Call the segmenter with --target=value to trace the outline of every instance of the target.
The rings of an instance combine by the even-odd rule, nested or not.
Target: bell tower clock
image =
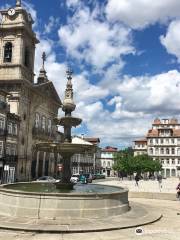
[[[32,27],[33,21],[30,14],[26,10],[22,8],[21,4],[21,0],[16,0],[16,6],[5,10],[0,10],[2,17],[0,28],[0,81],[12,81],[27,81],[33,84],[34,78],[34,65],[35,45],[39,42],[36,37],[35,33],[33,32]]]

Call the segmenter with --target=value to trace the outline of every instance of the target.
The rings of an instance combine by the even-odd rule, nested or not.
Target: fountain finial
[[[66,85],[65,96],[63,103],[63,108],[62,108],[65,113],[65,115],[71,115],[71,112],[75,110],[76,105],[74,103],[73,98],[73,94],[72,81],[71,83],[72,77],[72,73],[73,73],[72,69],[68,68],[66,72],[67,74],[67,80],[68,80]]]
[[[21,0],[16,0],[16,5],[17,7],[21,7]]]

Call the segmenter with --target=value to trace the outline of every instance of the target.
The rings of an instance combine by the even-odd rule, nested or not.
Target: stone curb
[[[55,224],[57,223],[52,224],[48,224],[48,221],[44,223],[39,223],[33,224],[32,222],[22,223],[17,223],[16,219],[10,218],[4,216],[0,216],[0,229],[18,231],[32,232],[41,233],[65,233],[63,234],[73,233],[97,232],[117,230],[131,228],[145,225],[156,222],[161,219],[162,215],[154,208],[148,208],[144,205],[139,204],[135,203],[131,203],[132,209],[128,212],[118,216],[104,219],[94,219],[94,223],[87,221],[87,224],[71,225],[72,224],[62,225]]]

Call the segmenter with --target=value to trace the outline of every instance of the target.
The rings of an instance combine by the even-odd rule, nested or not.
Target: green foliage
[[[145,155],[141,155],[133,156],[133,151],[130,150],[132,149],[127,149],[120,151],[114,156],[115,162],[113,167],[114,169],[115,170],[123,172],[126,174],[131,175],[136,172],[137,173],[139,174],[149,172],[157,172],[161,170],[162,168],[161,163],[157,160],[153,160],[150,156],[143,154]]]

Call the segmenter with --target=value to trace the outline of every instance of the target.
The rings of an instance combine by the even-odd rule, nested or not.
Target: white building
[[[142,146],[138,148],[138,141],[135,141],[134,150],[134,155],[138,155],[142,152],[142,148],[144,148],[144,154],[145,152],[155,160],[156,159],[157,159],[161,161],[163,170],[162,171],[162,175],[165,177],[172,177],[179,176],[180,172],[179,173],[180,165],[180,124],[177,119],[172,118],[174,119],[155,119],[152,125],[152,127],[148,132],[148,133],[146,137],[147,142],[147,146]],[[147,151],[145,151],[145,148],[147,148]]]
[[[114,175],[113,164],[114,166],[114,155],[117,151],[117,148],[108,146],[107,147],[101,150],[101,165],[102,173],[104,173],[107,175],[105,176],[110,176]]]
[[[73,174],[88,173],[92,173],[99,172],[100,167],[99,160],[100,156],[99,155],[99,147],[100,139],[98,138],[87,138],[76,137],[72,138],[72,143],[84,144],[94,146],[93,148],[92,146],[92,151],[90,152],[86,152],[83,154],[74,154],[72,158],[71,157],[72,163],[72,172]]]

